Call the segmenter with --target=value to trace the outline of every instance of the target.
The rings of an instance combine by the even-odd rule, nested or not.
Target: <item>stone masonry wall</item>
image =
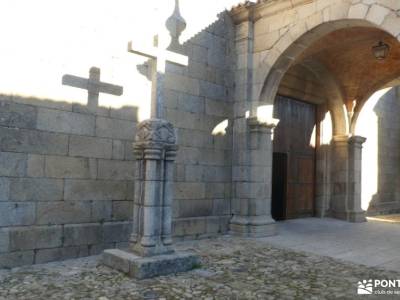
[[[232,73],[232,44],[233,27],[227,14],[221,14],[217,21],[190,39],[184,44],[185,54],[189,56],[189,68],[176,67],[170,64],[167,69],[166,84],[166,94],[165,117],[177,127],[179,149],[176,163],[174,188],[175,200],[173,205],[174,221],[173,227],[174,235],[178,238],[191,238],[204,237],[227,232],[230,216],[232,139],[231,122],[233,110],[231,93],[233,84]],[[215,127],[225,121],[229,123],[226,129],[218,134],[213,133]]]
[[[98,254],[105,248],[126,247],[131,228],[134,167],[132,145],[138,120],[136,107],[124,107],[120,109],[100,107],[94,112],[84,105],[53,101],[49,99],[27,98],[2,94],[0,103],[0,268],[45,262]],[[212,135],[214,128],[222,122],[231,119],[232,111],[230,93],[232,86],[230,57],[232,28],[228,17],[223,13],[218,20],[185,43],[185,54],[189,56],[189,66],[185,68],[167,65],[165,99],[165,118],[172,122],[178,131],[179,147],[175,172],[175,189],[173,233],[177,239],[203,237],[227,232],[230,215],[231,170],[232,134],[228,124],[225,134]]]
[[[136,108],[125,108],[117,110],[99,108],[96,113],[90,113],[85,106],[11,96],[2,96],[0,101],[0,267],[7,267],[58,260],[101,253],[102,249],[125,245],[130,229],[133,193],[133,166],[131,144],[135,133],[136,121]]]

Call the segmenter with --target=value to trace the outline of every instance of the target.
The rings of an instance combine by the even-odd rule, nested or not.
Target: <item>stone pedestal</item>
[[[332,173],[333,190],[332,191],[331,212],[332,216],[341,219],[351,222],[366,222],[365,212],[361,207],[361,171],[362,145],[366,140],[366,138],[358,136],[354,136],[350,137],[346,136],[335,136],[333,139],[333,150]]]
[[[246,181],[235,183],[236,187],[236,197],[239,202],[239,211],[232,219],[230,225],[230,232],[235,235],[250,237],[262,237],[276,235],[276,225],[271,215],[272,156],[273,155],[272,144],[272,133],[278,122],[278,120],[273,119],[269,122],[262,122],[255,118],[250,118],[247,120],[249,128],[249,140],[247,152],[248,156],[248,165],[241,167],[246,170],[247,177]]]
[[[150,119],[139,123],[135,142],[133,146],[136,160],[136,169],[133,226],[132,234],[129,241],[130,245],[129,251],[113,250],[106,250],[103,255],[103,263],[140,279],[176,272],[180,272],[189,270],[199,263],[198,257],[190,253],[176,253],[172,246],[172,231],[173,171],[173,164],[177,151],[176,138],[173,126],[165,120],[157,119]]]

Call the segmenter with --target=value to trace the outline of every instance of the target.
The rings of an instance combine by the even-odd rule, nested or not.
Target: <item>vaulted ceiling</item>
[[[308,92],[303,94],[310,99],[302,99],[317,103],[319,102],[318,97],[323,91],[327,73],[331,80],[336,82],[338,89],[342,95],[342,100],[351,112],[354,102],[360,109],[369,96],[374,92],[400,76],[400,44],[394,37],[383,31],[375,28],[363,27],[349,27],[332,32],[321,38],[305,50],[296,60],[292,68],[288,71],[281,84],[280,92],[284,92],[288,85],[294,85],[296,81],[293,81],[292,77],[297,73],[297,87],[308,87]],[[372,52],[372,47],[378,44],[379,41],[382,41],[390,46],[389,54],[385,60],[377,60]],[[309,77],[313,75],[313,82],[315,86],[314,90],[310,91],[310,84],[302,84],[298,82],[299,80],[305,82]],[[318,70],[325,70],[324,74],[320,74]],[[316,64],[320,67],[315,68]]]

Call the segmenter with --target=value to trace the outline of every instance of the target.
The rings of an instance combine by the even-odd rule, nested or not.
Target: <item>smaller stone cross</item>
[[[62,84],[78,88],[85,89],[88,91],[88,101],[87,105],[89,109],[96,109],[98,106],[99,93],[105,93],[113,95],[120,96],[123,94],[123,87],[121,86],[105,83],[100,81],[100,69],[96,67],[91,67],[89,74],[89,79],[67,74],[62,77]]]
[[[177,53],[166,50],[166,47],[159,45],[159,36],[154,36],[154,44],[150,47],[138,44],[134,44],[131,40],[128,45],[128,51],[151,59],[153,63],[152,64],[151,78],[152,82],[151,111],[151,117],[154,118],[162,119],[163,100],[164,88],[164,78],[166,63],[169,62],[177,65],[186,66],[188,65],[188,57]]]

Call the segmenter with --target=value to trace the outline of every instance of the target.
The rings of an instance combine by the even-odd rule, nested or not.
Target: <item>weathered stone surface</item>
[[[64,199],[67,200],[125,200],[127,197],[127,181],[103,180],[84,180],[66,179],[65,182],[65,187],[64,191],[65,195]]]
[[[22,128],[35,128],[36,126],[37,112],[37,108],[33,106],[16,103],[5,101],[0,101],[0,125],[2,126]]]
[[[185,199],[183,200],[176,200],[174,201],[178,201],[179,212],[178,217],[182,218],[195,217],[201,217],[208,216],[212,214],[213,201],[210,199],[193,200],[191,199]]]
[[[119,180],[134,180],[134,171],[135,169],[134,162],[129,161],[107,160],[98,160],[98,179]]]
[[[34,130],[30,130],[14,128],[8,128],[0,127],[0,147],[2,151],[9,152],[22,152],[36,154],[45,154],[64,155],[67,153],[68,145],[68,135],[56,134],[46,132],[42,132]]]
[[[9,199],[10,187],[10,183],[8,178],[6,178],[2,177],[1,179],[0,177],[0,201],[8,201]]]
[[[45,248],[60,247],[62,244],[62,226],[35,226],[30,228],[26,227],[15,227],[10,230],[10,250],[15,251]]]
[[[186,236],[191,237],[195,237],[200,235],[206,232],[206,218],[204,217],[199,217],[195,218],[187,218],[177,219],[173,220],[173,224],[172,222],[173,228],[174,236],[181,237]]]
[[[110,159],[112,156],[112,151],[113,147],[112,140],[108,139],[104,139],[91,137],[77,136],[71,136],[69,142],[69,156],[79,156],[95,158],[101,158]]]
[[[90,221],[93,222],[99,222],[104,223],[102,222],[112,221],[112,201],[110,200],[103,200],[101,201],[91,201],[91,216]]]
[[[122,221],[125,220],[131,220],[133,216],[133,201],[113,201],[112,204],[112,216],[114,220]]]
[[[179,182],[174,185],[174,195],[175,199],[201,199],[205,198],[205,184],[202,182],[197,183],[195,182]]]
[[[59,201],[63,199],[63,195],[64,181],[60,179],[55,179],[39,178],[35,179],[31,178],[14,178],[10,180],[10,200],[15,201]]]
[[[9,229],[5,228],[0,228],[0,253],[8,252],[9,251],[10,237],[9,233]]]
[[[96,136],[103,137],[118,139],[133,140],[135,135],[136,129],[136,123],[134,122],[123,120],[114,119],[101,117],[97,117],[96,122]]]
[[[81,178],[86,179],[95,178],[97,174],[97,163],[94,159],[84,158],[65,157],[55,156],[46,156],[45,163],[45,174],[47,177],[60,178]]]
[[[114,159],[123,160],[125,155],[125,143],[119,140],[113,140],[112,149],[112,159]],[[130,148],[126,150],[129,151],[127,152],[132,153],[131,148]]]
[[[103,232],[101,224],[75,224],[73,225],[65,225],[64,230],[64,246],[88,245],[94,244],[98,244],[102,243],[103,239]]]
[[[30,225],[34,224],[36,212],[35,203],[29,202],[0,202],[0,226],[11,226],[26,225]]]
[[[111,223],[105,223],[103,228],[104,232],[104,241],[105,243],[118,242],[123,242],[128,240],[130,232],[131,232],[132,228],[132,226],[130,222],[115,222]]]
[[[138,109],[137,107],[133,107],[127,106],[119,109],[111,109],[110,112],[110,116],[111,118],[120,119],[126,120],[134,122],[137,122],[138,114]]]
[[[0,152],[0,176],[24,176],[26,172],[27,164],[27,155],[25,154],[20,153]]]
[[[28,154],[27,167],[27,176],[30,177],[44,177],[45,156],[42,155]]]
[[[144,258],[122,250],[116,249],[104,251],[101,262],[107,266],[112,267],[125,273],[132,277],[139,279],[151,278],[157,276],[188,271],[199,265],[200,261],[198,257],[192,253],[184,252],[178,252],[168,255],[163,255]]]
[[[41,130],[82,135],[86,135],[93,136],[95,132],[95,118],[93,115],[70,112],[44,108],[39,108],[38,111],[37,128]]]
[[[11,268],[25,265],[29,265],[33,264],[34,260],[34,253],[33,249],[28,251],[22,251],[12,252],[0,254],[0,268]]]
[[[51,202],[37,202],[37,213],[36,220],[37,224],[60,224],[81,223],[90,222],[91,212],[91,203],[88,201],[55,201]]]
[[[35,258],[35,263],[41,264],[44,263],[62,260],[82,257],[90,255],[89,254],[88,247],[86,246],[75,246],[73,247],[54,248],[50,249],[40,249],[36,251]]]

